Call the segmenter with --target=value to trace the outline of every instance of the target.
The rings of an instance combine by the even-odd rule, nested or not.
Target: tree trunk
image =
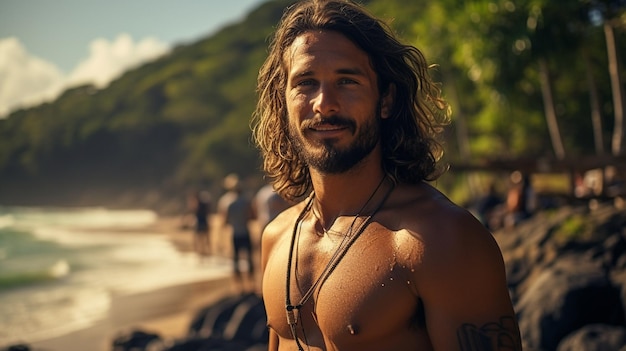
[[[586,49],[582,48],[582,54],[586,69],[590,101],[591,117],[594,139],[596,154],[600,155],[604,154],[604,145],[600,103],[599,95],[592,69],[592,64]]]
[[[471,153],[468,123],[465,115],[461,106],[455,81],[449,71],[443,71],[444,79],[446,83],[449,102],[453,108],[453,115],[455,122],[455,127],[458,146],[461,159],[468,163],[471,157]],[[470,195],[473,199],[481,195],[481,188],[479,179],[474,172],[469,172],[467,178]]]
[[[540,58],[539,62],[541,81],[541,87],[544,104],[544,110],[549,131],[554,152],[557,159],[565,159],[565,152],[561,137],[556,115],[556,111],[552,91],[551,82],[547,60],[544,58]]]
[[[608,58],[614,109],[614,116],[615,120],[611,147],[613,156],[620,156],[623,152],[623,140],[625,135],[624,114],[624,93],[622,89],[622,84],[620,74],[618,52],[617,54],[616,45],[613,27],[609,21],[604,22],[604,29],[607,47],[607,52]]]
[[[460,155],[463,160],[468,160],[471,156],[471,152],[469,138],[469,130],[466,118],[460,106],[460,102],[457,89],[451,74],[447,72],[443,72],[447,87],[448,97],[450,103],[453,108],[453,115],[456,126],[456,136]]]

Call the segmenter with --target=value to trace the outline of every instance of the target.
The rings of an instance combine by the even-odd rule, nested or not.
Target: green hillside
[[[95,205],[125,207],[151,207],[166,211],[174,209],[188,190],[203,187],[219,193],[219,181],[226,174],[235,172],[249,179],[251,187],[262,183],[259,156],[251,144],[249,122],[256,100],[255,89],[257,72],[267,52],[268,38],[289,0],[274,0],[261,5],[240,22],[227,26],[215,34],[197,42],[176,47],[170,54],[127,73],[102,90],[87,85],[69,90],[54,102],[15,112],[0,122],[0,205]],[[592,125],[594,111],[601,124],[600,143],[603,152],[610,152],[614,111],[603,26],[589,22],[592,3],[577,0],[566,7],[559,1],[470,1],[407,2],[400,0],[374,0],[365,2],[373,12],[392,21],[392,26],[407,40],[424,50],[429,60],[440,65],[433,72],[442,82],[453,109],[452,123],[447,136],[448,160],[515,155],[537,157],[554,157],[554,141],[546,119],[546,105],[541,83],[543,68],[547,67],[554,99],[553,106],[567,158],[599,152]],[[613,18],[618,52],[626,52],[624,1],[609,1],[605,16]],[[593,77],[598,106],[591,99],[588,78]]]
[[[5,120],[0,120],[0,204],[86,205],[131,206],[144,204],[152,206],[192,188],[209,186],[229,172],[260,175],[258,155],[250,143],[249,120],[254,108],[256,76],[267,50],[267,39],[283,11],[286,1],[274,1],[260,7],[248,15],[244,21],[227,26],[214,35],[192,44],[178,46],[167,56],[129,72],[102,90],[87,86],[69,90],[54,102],[14,113]]]

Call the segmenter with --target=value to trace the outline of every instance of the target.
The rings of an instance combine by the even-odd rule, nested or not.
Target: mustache
[[[327,125],[347,127],[353,129],[356,127],[356,123],[351,119],[339,115],[325,116],[324,117],[318,114],[311,119],[304,121],[302,124],[302,128],[308,129],[309,128],[315,128],[323,125]]]

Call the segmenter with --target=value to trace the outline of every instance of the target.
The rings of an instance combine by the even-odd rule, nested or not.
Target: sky
[[[0,0],[0,118],[4,118],[13,110],[56,99],[67,87],[90,83],[103,88],[112,80],[120,76],[124,71],[165,54],[177,44],[190,43],[213,33],[225,25],[238,21],[266,0],[41,0]]]

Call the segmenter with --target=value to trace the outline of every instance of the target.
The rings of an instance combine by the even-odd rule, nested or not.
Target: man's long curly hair
[[[300,2],[287,8],[271,41],[269,55],[259,72],[258,87],[259,100],[252,121],[253,137],[263,156],[264,169],[278,194],[293,201],[310,192],[312,185],[308,166],[299,156],[289,136],[286,101],[287,67],[285,53],[298,36],[308,31],[326,30],[341,33],[353,42],[369,56],[373,69],[377,75],[378,88],[381,97],[388,93],[393,93],[393,102],[390,117],[381,121],[382,168],[395,182],[412,183],[435,180],[444,170],[437,164],[443,154],[443,149],[437,138],[448,119],[448,106],[441,96],[441,90],[428,73],[429,67],[422,53],[415,47],[401,43],[386,24],[370,15],[362,6],[347,0],[311,0]]]

